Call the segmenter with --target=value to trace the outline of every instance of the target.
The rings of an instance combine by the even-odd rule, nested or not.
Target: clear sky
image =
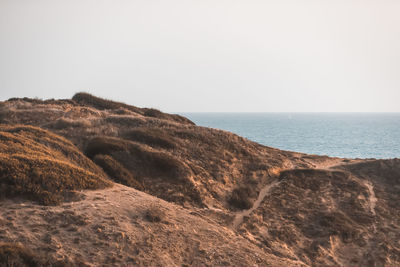
[[[396,0],[328,0],[280,0],[272,1],[241,0],[161,0],[108,0],[0,0],[0,101],[13,97],[70,98],[78,90],[140,106],[153,107],[170,112],[214,111],[236,112],[353,112],[400,112],[400,1]]]

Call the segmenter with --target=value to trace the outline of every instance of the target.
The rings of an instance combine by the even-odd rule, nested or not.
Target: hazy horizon
[[[143,1],[47,0],[29,1],[1,0],[0,8],[0,101],[13,97],[70,98],[77,92],[84,91],[102,97],[142,107],[152,107],[175,113],[208,112],[321,112],[325,113],[342,112],[400,113],[400,15],[400,1],[296,1],[292,0],[272,1]]]

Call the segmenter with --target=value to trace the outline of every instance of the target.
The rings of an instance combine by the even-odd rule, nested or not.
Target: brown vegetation
[[[142,185],[134,178],[131,172],[130,172],[123,166],[117,161],[110,156],[109,155],[97,154],[93,159],[94,162],[101,167],[102,167],[106,174],[114,181],[134,188],[139,190],[143,190],[144,189]]]
[[[165,213],[160,207],[155,205],[152,205],[146,210],[145,215],[145,219],[149,221],[150,222],[161,222],[166,219],[164,218],[166,217]]]
[[[68,141],[63,138],[38,128],[30,126],[7,126],[1,125],[0,130],[0,195],[8,197],[22,197],[31,199],[39,202],[43,204],[56,204],[63,200],[67,193],[72,190],[103,188],[110,185],[101,169],[94,164],[88,159],[75,147]]]
[[[141,127],[131,130],[124,134],[124,137],[129,140],[146,144],[153,147],[160,148],[169,149],[173,149],[177,147],[177,140],[169,136],[167,132],[156,128]]]
[[[233,207],[241,210],[245,209],[249,209],[252,207],[253,201],[251,200],[252,196],[254,198],[255,193],[253,189],[247,186],[240,186],[242,187],[235,188],[232,193],[228,201],[231,206]]]
[[[97,97],[87,93],[78,93],[73,96],[72,100],[82,105],[90,106],[96,108],[100,110],[115,109],[115,110],[126,109],[136,113],[144,116],[175,121],[180,123],[191,124],[195,124],[186,118],[179,115],[175,115],[167,114],[155,109],[139,108],[119,102],[112,101]]]
[[[31,127],[37,131],[33,134],[21,126],[10,126],[13,130],[2,130],[0,137],[2,150],[0,190],[11,192],[16,189],[27,188],[29,192],[19,191],[23,195],[35,194],[32,200],[39,197],[46,200],[39,192],[68,191],[72,188],[87,188],[87,180],[106,181],[103,171],[115,181],[141,190],[154,196],[181,205],[182,209],[175,207],[164,214],[167,203],[154,207],[146,203],[134,203],[140,196],[148,195],[118,187],[118,198],[126,193],[125,201],[143,206],[133,215],[129,206],[123,206],[119,198],[113,205],[120,207],[119,213],[130,212],[122,220],[133,217],[132,224],[142,223],[139,230],[150,235],[143,241],[136,236],[131,236],[143,246],[150,245],[152,252],[157,241],[165,237],[170,242],[169,238],[182,224],[190,228],[190,234],[182,240],[180,235],[174,237],[179,247],[185,245],[185,253],[175,246],[169,255],[179,250],[185,260],[174,258],[171,262],[163,258],[165,265],[192,264],[206,261],[212,265],[229,265],[223,259],[234,257],[238,252],[234,242],[225,241],[232,254],[223,254],[225,258],[218,258],[202,252],[199,244],[205,240],[207,233],[200,235],[187,225],[186,219],[175,220],[174,216],[186,209],[199,220],[206,220],[222,234],[219,239],[227,235],[241,240],[241,245],[256,244],[262,251],[260,255],[277,256],[285,263],[275,265],[354,266],[397,266],[400,261],[400,214],[398,208],[399,196],[400,160],[359,160],[332,158],[278,150],[260,145],[228,132],[196,126],[174,115],[169,115],[153,109],[142,109],[116,102],[102,99],[85,94],[77,94],[72,101],[16,99],[0,103],[0,119],[3,124],[25,123],[49,129],[71,141],[94,162],[85,157],[69,142],[46,131]],[[112,241],[105,233],[110,226],[99,223],[92,226],[98,236]],[[102,209],[107,209],[109,193],[96,197],[92,201],[104,201]],[[135,258],[145,265],[150,262],[143,259],[145,253]],[[62,178],[48,179],[54,172],[60,173]],[[251,265],[263,265],[267,260],[263,256],[263,262],[251,261]],[[81,185],[69,182],[72,175]],[[201,255],[196,259],[191,258],[192,254]],[[58,201],[63,194],[53,197]],[[223,231],[228,227],[232,227],[228,233]],[[247,261],[242,258],[236,265]],[[159,236],[159,231],[163,231],[164,236]],[[48,184],[41,181],[55,181]],[[188,239],[195,245],[187,244]],[[126,242],[124,246],[134,246]],[[5,221],[0,218],[0,225]]]
[[[0,266],[21,266],[38,267],[43,266],[44,262],[32,253],[33,252],[19,244],[8,243],[4,243],[0,242]]]

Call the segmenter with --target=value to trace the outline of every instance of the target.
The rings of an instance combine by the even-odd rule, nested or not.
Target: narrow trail
[[[264,199],[269,193],[272,188],[280,183],[281,182],[275,181],[267,185],[260,191],[257,199],[253,204],[253,205],[250,209],[241,211],[236,213],[235,217],[232,224],[233,229],[237,229],[240,224],[242,223],[245,216],[249,216],[253,211],[259,207],[261,203]]]
[[[257,200],[253,204],[253,206],[249,209],[237,212],[234,219],[232,223],[232,228],[236,230],[243,221],[245,216],[249,216],[254,210],[258,208],[264,199],[269,193],[272,188],[281,182],[275,181],[262,188],[262,189],[259,193]],[[329,170],[343,163],[343,160],[338,158],[339,159],[331,159],[320,162],[313,162],[313,164],[315,169],[324,169]],[[287,161],[284,165],[285,165],[285,169],[294,169],[296,168],[291,161]],[[273,176],[277,176],[281,170],[280,168],[277,173],[273,173]]]
[[[373,185],[369,182],[364,182],[365,186],[368,188],[369,194],[369,207],[373,215],[376,215],[375,211],[375,207],[376,205],[377,199],[374,192],[373,187]]]

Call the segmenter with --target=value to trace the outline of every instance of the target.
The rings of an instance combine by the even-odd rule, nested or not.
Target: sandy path
[[[373,215],[376,215],[375,210],[375,208],[377,200],[373,187],[373,186],[370,182],[366,181],[364,183],[367,188],[368,188],[369,194],[369,207]]]
[[[269,193],[271,189],[275,186],[279,184],[278,180],[273,182],[265,186],[260,192],[257,199],[253,204],[253,205],[250,209],[241,211],[236,213],[233,221],[232,226],[233,229],[237,229],[240,224],[242,223],[245,216],[249,216],[254,210],[258,208],[264,199]]]

